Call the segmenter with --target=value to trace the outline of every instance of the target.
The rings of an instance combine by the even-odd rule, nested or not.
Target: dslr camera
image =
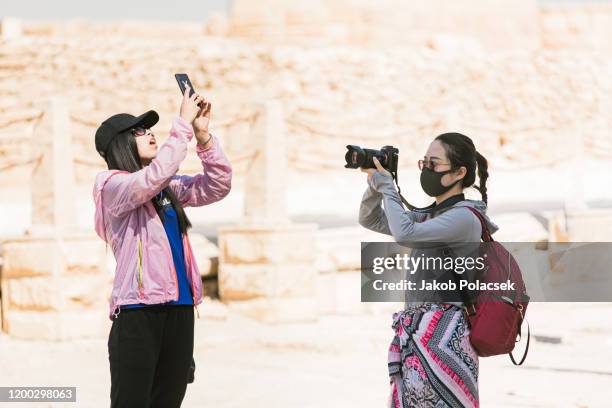
[[[344,168],[351,168],[355,169],[360,168],[375,168],[373,158],[376,157],[383,167],[391,173],[397,173],[399,149],[392,146],[384,146],[379,150],[363,148],[355,145],[347,145],[347,151],[345,155],[346,164]]]

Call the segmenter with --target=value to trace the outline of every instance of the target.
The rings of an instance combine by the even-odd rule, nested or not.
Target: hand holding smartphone
[[[189,97],[191,97],[195,91],[193,86],[187,74],[183,73],[177,73],[175,74],[175,78],[177,81],[182,95],[183,93],[184,95],[186,87],[189,86],[190,90]]]
[[[179,114],[182,118],[191,123],[198,117],[202,109],[203,97],[196,93],[192,86],[191,82],[186,74],[175,74],[175,78],[176,78],[183,95]],[[188,86],[190,90],[189,94],[185,93]]]
[[[199,109],[191,121],[196,132],[196,138],[200,141],[198,135],[204,135],[208,138],[208,124],[210,120],[211,103],[205,100],[199,93],[196,97],[197,105]],[[182,94],[185,95],[185,89],[189,86],[190,90],[188,97],[190,98],[195,92],[194,88],[187,74],[183,73],[174,74]],[[191,112],[185,116],[192,117]],[[186,100],[184,96],[183,103],[185,104]],[[182,106],[181,111],[184,110]]]

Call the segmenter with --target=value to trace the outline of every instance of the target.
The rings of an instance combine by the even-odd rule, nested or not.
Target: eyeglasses
[[[142,136],[146,134],[149,129],[141,127],[137,127],[133,129],[131,129],[131,131],[134,136]]]
[[[420,159],[422,160],[418,160],[418,166],[421,171],[422,169],[426,167],[431,170],[434,170],[437,165],[449,165],[452,163],[441,163],[436,161],[430,160],[424,160]]]

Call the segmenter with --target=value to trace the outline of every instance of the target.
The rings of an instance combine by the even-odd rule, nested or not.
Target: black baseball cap
[[[95,141],[96,149],[100,155],[104,157],[106,153],[106,150],[113,139],[118,135],[137,127],[150,128],[158,122],[159,116],[156,111],[151,110],[137,117],[127,113],[121,113],[111,116],[102,123],[97,130],[95,136]]]

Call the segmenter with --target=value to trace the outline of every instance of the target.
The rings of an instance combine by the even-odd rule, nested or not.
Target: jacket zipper
[[[176,293],[177,295],[176,299],[172,299],[175,301],[178,301],[180,295],[179,294],[178,282],[177,273],[176,269],[174,265],[173,257],[171,249],[170,250],[170,259],[172,263],[173,277],[173,281],[174,279]]]
[[[178,301],[179,297],[180,297],[178,285],[177,272],[175,267],[174,266],[174,261],[173,263],[173,274],[177,296],[176,301]],[[171,260],[172,258],[172,253],[171,255]]]
[[[142,268],[142,242],[140,238],[138,240],[138,283],[139,289],[143,289]]]

